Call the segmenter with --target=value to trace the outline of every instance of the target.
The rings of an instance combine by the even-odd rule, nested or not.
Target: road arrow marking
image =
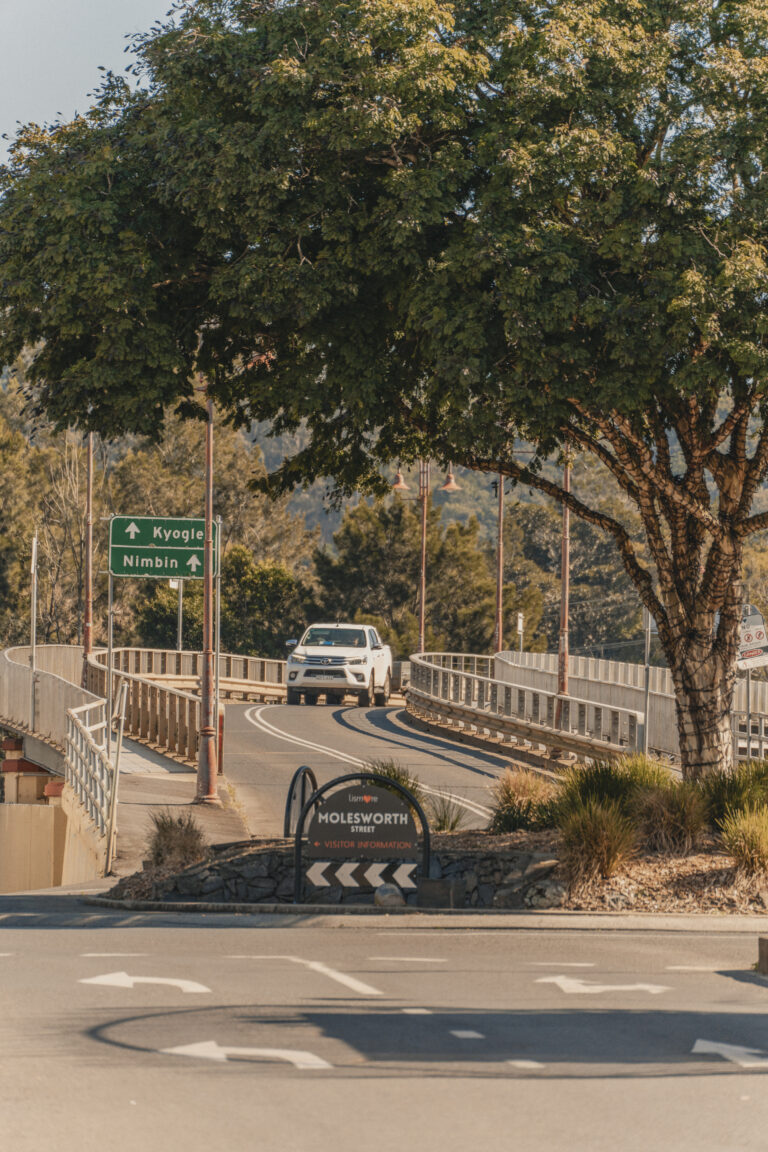
[[[362,995],[383,995],[381,991],[353,977],[329,967],[321,962],[313,961],[289,955],[236,955],[228,958],[235,959],[268,960],[285,960],[298,964],[323,975],[341,984]]]
[[[307,878],[315,887],[330,886],[330,882],[324,875],[325,869],[329,866],[329,862],[316,862],[307,870]]]
[[[307,1070],[330,1069],[332,1065],[309,1051],[273,1048],[250,1048],[226,1046],[221,1046],[214,1040],[159,1050],[161,1053],[224,1062],[231,1058],[261,1057],[270,1060],[283,1060],[291,1063],[298,1069]]]
[[[411,863],[403,863],[394,871],[393,880],[400,888],[416,888],[416,884],[412,877],[412,873],[416,866],[416,862]]]
[[[139,527],[132,521],[125,529],[126,534],[130,536],[132,542],[137,534],[141,533]]]
[[[186,561],[187,565],[191,567],[193,574],[196,573],[197,569],[200,565],[200,561],[198,557],[194,554]]]
[[[79,983],[103,986],[110,986],[122,988],[132,988],[137,984],[152,984],[172,986],[185,993],[195,994],[210,993],[210,988],[190,980],[133,976],[125,972],[115,972],[85,979],[80,979]]]
[[[643,991],[652,994],[660,994],[671,989],[665,986],[640,983],[635,984],[619,985],[598,984],[563,975],[538,978],[536,983],[551,983],[557,985],[566,994],[597,994],[614,992]]]
[[[359,861],[351,861],[343,864],[336,869],[337,882],[343,887],[359,887],[358,883],[352,876],[359,866]]]
[[[768,1054],[762,1050],[748,1047],[698,1039],[692,1049],[692,1054],[710,1054],[717,1055],[744,1068],[759,1068],[768,1069]]]

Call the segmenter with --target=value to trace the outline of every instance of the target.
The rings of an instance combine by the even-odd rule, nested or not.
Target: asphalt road
[[[128,913],[84,906],[67,897],[0,897],[0,1019],[2,1147],[15,1152],[166,1149],[278,1152],[388,1152],[399,1147],[427,1152],[509,1148],[522,1152],[653,1152],[763,1152],[768,1118],[768,984],[749,971],[757,953],[755,936],[730,934],[420,929],[397,920],[385,928],[350,920],[346,928],[287,927],[281,918]]]
[[[502,757],[420,732],[406,724],[402,707],[309,706],[263,705],[227,703],[223,770],[235,788],[252,835],[263,836],[281,835],[287,790],[295,769],[305,764],[314,770],[319,783],[366,766],[371,760],[395,760],[434,792],[447,792],[465,805],[466,827],[486,827],[490,813],[489,788],[510,762]]]

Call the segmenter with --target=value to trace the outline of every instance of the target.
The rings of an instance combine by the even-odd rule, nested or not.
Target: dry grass
[[[700,789],[692,784],[670,780],[665,786],[641,789],[637,792],[632,805],[632,816],[636,820],[645,845],[648,849],[668,854],[687,855],[694,849],[707,824],[707,806]]]
[[[733,859],[740,874],[744,877],[764,877],[768,875],[768,806],[758,806],[728,812],[721,823],[721,841],[724,849]]]
[[[617,800],[598,801],[591,798],[580,804],[571,806],[561,814],[559,823],[562,841],[562,858],[572,890],[592,883],[599,878],[608,879],[634,855],[637,842],[637,831],[630,818],[624,814]]]
[[[506,770],[491,789],[493,814],[487,831],[496,834],[512,832],[518,829],[542,829],[554,826],[554,806],[556,802],[557,786],[554,782],[536,773],[523,770]]]
[[[153,867],[174,870],[182,869],[201,860],[206,855],[207,843],[205,835],[191,812],[187,811],[175,814],[168,808],[151,814],[153,828],[148,838],[147,845],[149,859]]]

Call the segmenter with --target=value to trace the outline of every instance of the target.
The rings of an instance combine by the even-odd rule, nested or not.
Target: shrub
[[[491,790],[493,812],[488,828],[489,832],[497,834],[523,829],[540,829],[554,826],[557,786],[546,777],[524,770],[507,770],[498,779]]]
[[[431,828],[436,832],[448,832],[457,831],[465,825],[468,815],[467,809],[461,807],[448,792],[439,792],[438,794],[429,796],[427,803],[427,809]]]
[[[207,842],[203,832],[192,813],[188,811],[175,814],[168,809],[150,814],[153,827],[148,838],[147,845],[150,861],[153,866],[174,869],[182,869],[200,860],[205,855]]]
[[[560,811],[563,815],[571,810],[578,809],[589,801],[616,803],[625,815],[630,816],[636,796],[640,790],[666,787],[670,781],[670,773],[661,765],[640,754],[626,757],[614,764],[604,761],[591,761],[584,767],[572,767],[564,774],[559,804]]]
[[[686,854],[692,850],[707,822],[707,808],[702,792],[695,784],[669,779],[664,787],[638,788],[632,806],[632,813],[637,822],[646,845],[653,851]]]
[[[768,803],[768,761],[744,761],[731,771],[724,772],[720,771],[709,774],[700,780],[700,787],[706,803],[708,820],[713,829],[720,827],[727,814],[761,806]]]
[[[590,798],[579,804],[574,804],[560,814],[560,828],[562,839],[562,859],[572,887],[591,882],[599,876],[607,880],[633,855],[636,845],[637,833],[630,818],[623,812],[618,800],[607,799],[602,801]]]
[[[721,839],[723,847],[733,858],[739,872],[746,876],[762,875],[768,873],[768,807],[761,805],[727,812],[721,823]]]

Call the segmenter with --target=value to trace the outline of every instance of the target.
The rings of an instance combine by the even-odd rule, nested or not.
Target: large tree
[[[0,213],[0,357],[10,360],[26,343],[35,349],[30,370],[39,403],[63,425],[74,418],[109,435],[131,428],[152,432],[168,402],[194,410],[197,373],[235,419],[272,421],[277,432],[307,428],[308,446],[277,470],[274,488],[331,475],[343,489],[376,482],[382,462],[428,454],[525,480],[612,536],[641,599],[654,615],[676,689],[683,770],[694,775],[731,762],[730,724],[744,541],[768,524],[753,502],[768,470],[766,307],[768,280],[768,9],[753,0],[365,0],[197,0],[139,44],[146,87],[134,94],[112,79],[93,114],[68,126],[22,131],[3,180]],[[599,508],[578,490],[567,495],[538,462],[560,449],[590,454],[609,472],[644,531],[639,545],[624,515]],[[539,454],[525,465],[515,453],[521,437]]]

